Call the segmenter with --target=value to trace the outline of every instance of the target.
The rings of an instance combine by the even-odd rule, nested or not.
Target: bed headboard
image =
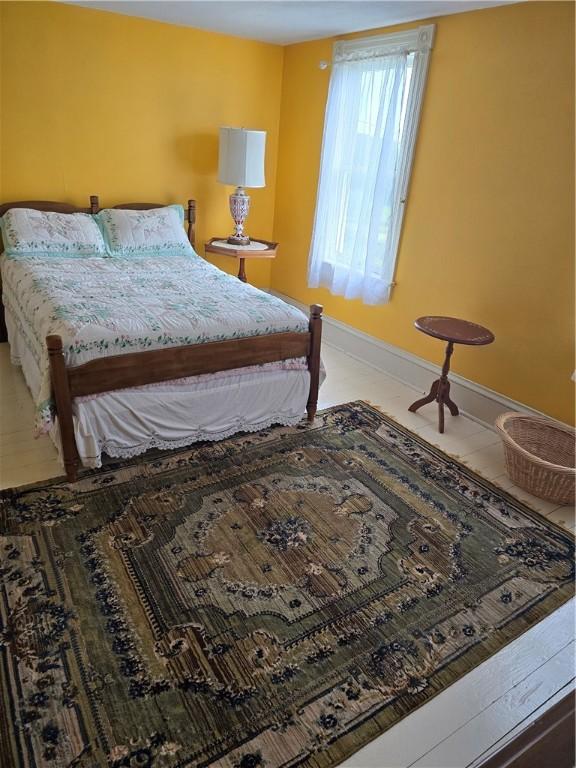
[[[99,210],[98,205],[98,196],[90,196],[90,206],[86,208],[80,207],[67,203],[52,201],[44,201],[40,200],[7,202],[0,204],[0,217],[8,210],[12,208],[28,208],[43,211],[63,213],[95,213]]]
[[[62,213],[85,213],[94,214],[101,210],[98,196],[92,195],[90,199],[90,205],[85,208],[62,202],[37,200],[0,203],[0,217],[10,208],[28,208],[43,211]],[[185,216],[189,241],[194,248],[195,242],[196,200],[188,199]],[[134,202],[115,205],[114,208],[122,209],[145,210],[164,207],[165,203],[142,203]],[[0,235],[0,254],[3,249]]]

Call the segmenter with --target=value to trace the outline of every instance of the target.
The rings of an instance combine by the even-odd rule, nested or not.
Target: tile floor
[[[485,758],[527,727],[550,705],[574,689],[574,601],[571,601],[510,644],[346,761],[343,768],[476,768]],[[431,404],[415,415],[406,410],[420,393],[324,343],[323,356],[328,375],[320,393],[320,408],[357,399],[366,400],[446,452],[457,457],[469,466],[542,514],[571,530],[575,527],[574,509],[555,505],[535,498],[513,485],[506,474],[500,439],[493,430],[465,416],[447,417],[446,433],[440,436],[436,429],[436,409]],[[0,488],[16,486],[61,475],[62,470],[54,447],[48,438],[33,439],[33,405],[20,371],[10,365],[8,344],[0,344]]]

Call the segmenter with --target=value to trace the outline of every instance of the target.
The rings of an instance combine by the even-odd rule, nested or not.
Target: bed
[[[151,448],[172,448],[203,440],[217,440],[239,431],[257,431],[275,423],[296,424],[306,409],[309,420],[314,420],[322,371],[320,357],[322,307],[313,304],[308,318],[298,309],[217,269],[196,254],[174,252],[162,258],[136,253],[131,258],[92,256],[80,258],[68,255],[1,257],[2,295],[12,362],[21,367],[37,407],[39,431],[49,432],[59,448],[68,481],[76,480],[79,465],[99,467],[104,453],[121,458],[137,455]],[[93,196],[87,209],[61,203],[24,201],[0,205],[0,216],[14,208],[61,213],[99,213],[99,199]],[[190,200],[186,212],[188,242],[194,246],[195,202]],[[127,211],[151,211],[164,206],[134,202],[114,208]]]

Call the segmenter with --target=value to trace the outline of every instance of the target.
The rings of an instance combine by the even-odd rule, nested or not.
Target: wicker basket
[[[576,472],[575,463],[576,430],[542,417],[525,415],[514,412],[506,412],[497,418],[495,425],[503,441],[507,470],[510,477],[516,485],[525,489],[536,496],[561,505],[575,504]]]

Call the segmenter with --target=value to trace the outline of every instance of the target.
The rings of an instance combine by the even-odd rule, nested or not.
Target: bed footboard
[[[72,406],[73,398],[181,378],[300,357],[306,357],[310,376],[310,389],[306,408],[309,422],[313,420],[316,413],[319,386],[322,321],[322,305],[311,305],[308,333],[288,332],[216,342],[117,355],[94,360],[75,367],[66,367],[61,336],[49,335],[46,339],[50,363],[52,389],[60,431],[62,454],[68,482],[75,482],[80,462],[75,439]]]

